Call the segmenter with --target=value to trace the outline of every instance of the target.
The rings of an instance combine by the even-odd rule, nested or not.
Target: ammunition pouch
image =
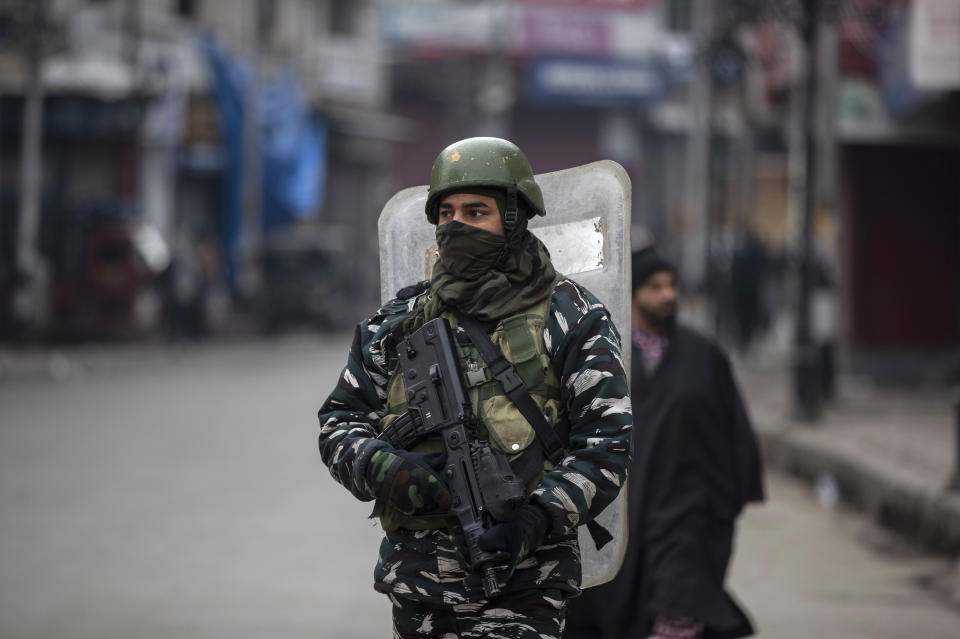
[[[505,522],[513,519],[518,506],[525,501],[526,493],[524,481],[516,475],[505,455],[485,442],[474,444],[477,450],[478,474],[480,481],[480,490],[486,503],[487,510],[494,519],[500,522]]]

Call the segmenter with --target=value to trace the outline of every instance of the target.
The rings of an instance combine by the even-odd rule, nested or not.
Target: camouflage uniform
[[[542,334],[543,345],[562,388],[560,402],[569,425],[567,453],[558,466],[543,474],[529,499],[547,511],[550,521],[547,539],[517,566],[501,596],[492,602],[485,601],[478,580],[466,571],[446,528],[388,530],[382,543],[374,575],[376,589],[389,595],[394,604],[395,636],[538,636],[558,636],[562,632],[564,599],[579,592],[581,577],[577,527],[590,521],[614,499],[626,479],[632,420],[627,381],[620,356],[620,338],[601,302],[570,279],[557,278]],[[321,454],[333,477],[360,500],[370,501],[377,497],[365,478],[370,457],[379,449],[371,444],[388,412],[386,404],[388,382],[397,366],[395,325],[406,320],[419,302],[416,296],[391,300],[357,328],[346,366],[336,387],[319,411]],[[461,344],[469,341],[461,328],[455,334]],[[441,619],[440,610],[454,613]]]

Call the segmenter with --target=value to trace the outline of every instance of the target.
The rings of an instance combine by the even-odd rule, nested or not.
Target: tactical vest
[[[545,300],[519,313],[500,320],[490,337],[523,380],[531,396],[551,427],[557,428],[562,419],[561,387],[544,344],[543,333],[551,302],[549,295]],[[536,439],[535,431],[504,392],[501,383],[495,380],[475,345],[462,340],[463,334],[455,331],[463,380],[471,401],[473,410],[485,431],[478,434],[504,453],[510,461],[517,460]],[[379,516],[383,530],[390,531],[402,527],[413,531],[448,526],[448,520],[442,516],[417,517],[405,515],[387,504],[378,503],[371,516]],[[387,413],[380,421],[381,430],[406,411],[405,391],[398,366],[390,376],[387,387]],[[418,452],[437,452],[443,448],[439,434],[426,438],[411,448]],[[527,482],[528,494],[535,488],[544,472],[552,468],[552,464],[543,458],[541,472]],[[456,331],[457,323],[453,314],[446,312],[442,314]]]

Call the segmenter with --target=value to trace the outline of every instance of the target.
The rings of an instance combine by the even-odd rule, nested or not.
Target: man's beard
[[[668,332],[672,330],[676,323],[676,310],[666,315],[656,313],[642,307],[637,308],[647,323],[652,326],[663,332]]]

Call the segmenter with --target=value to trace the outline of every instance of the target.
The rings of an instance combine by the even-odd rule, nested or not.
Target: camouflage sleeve
[[[561,383],[561,395],[570,425],[568,454],[556,468],[544,475],[532,498],[547,510],[551,517],[551,536],[565,534],[590,521],[614,499],[625,482],[630,461],[630,445],[632,413],[627,379],[620,354],[620,337],[605,307],[587,291],[568,280],[563,280],[556,287],[544,333],[545,344]]]
[[[359,324],[356,330],[346,365],[343,369],[336,385],[318,412],[320,426],[319,447],[322,460],[335,480],[347,488],[354,496],[363,501],[373,500],[375,496],[365,477],[366,468],[373,453],[386,446],[386,442],[375,439],[379,421],[384,411],[389,366],[385,347],[388,340],[383,336],[389,334],[388,325],[403,317],[395,312],[406,307],[394,308],[395,302],[384,307],[373,317]]]

